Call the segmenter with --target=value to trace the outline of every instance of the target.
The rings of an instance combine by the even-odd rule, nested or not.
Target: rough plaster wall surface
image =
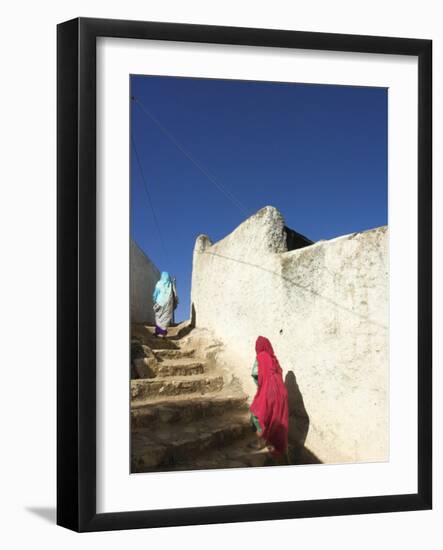
[[[316,243],[305,248],[287,252],[283,232],[284,220],[274,207],[265,207],[222,240],[212,245],[207,236],[197,237],[193,260],[192,300],[195,310],[197,326],[211,329],[225,345],[224,361],[228,362],[251,398],[256,390],[249,374],[255,357],[254,346],[258,334],[271,340],[285,375],[290,371],[295,375],[309,419],[306,446],[324,462],[331,463],[388,460],[388,229],[384,227]]]
[[[131,238],[130,249],[130,293],[131,315],[131,322],[144,323],[152,324],[154,321],[152,294],[156,283],[160,277],[160,272],[156,267]]]

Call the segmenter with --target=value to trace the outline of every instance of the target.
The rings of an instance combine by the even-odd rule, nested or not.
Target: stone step
[[[204,374],[208,369],[203,362],[186,358],[159,362],[153,361],[148,357],[144,357],[133,359],[134,370],[130,372],[132,380],[141,379],[154,379],[160,377],[178,377]]]
[[[171,467],[162,467],[162,469],[157,468],[156,471],[190,471],[197,470],[220,469],[241,468],[262,467],[274,465],[272,458],[267,450],[256,451],[245,449],[235,457],[216,456],[216,453],[211,453],[207,456],[203,455],[193,461],[178,463]]]
[[[185,336],[191,332],[192,328],[188,320],[176,325],[168,327],[167,332],[167,338],[158,338],[154,336],[155,326],[137,323],[133,323],[131,326],[131,333],[132,337],[151,340],[154,339],[160,342],[162,341],[172,343],[176,343],[181,338]]]
[[[168,337],[171,338],[181,338],[189,333],[192,329],[191,325],[190,325],[189,321],[184,321],[176,325],[168,327],[167,332]]]
[[[203,374],[205,370],[205,365],[201,362],[185,358],[183,359],[178,359],[159,362],[156,367],[157,376],[164,377],[172,376],[177,377],[196,375]]]
[[[228,394],[222,391],[214,394],[207,394],[204,396],[182,396],[172,397],[168,399],[143,401],[143,400],[133,402],[131,408],[131,420],[132,428],[143,427],[153,428],[159,423],[189,423],[204,418],[220,416],[230,411],[247,411],[246,396]]]
[[[131,398],[133,402],[153,398],[182,395],[187,394],[198,394],[203,395],[209,392],[215,392],[221,390],[223,386],[223,377],[215,375],[210,376],[194,375],[189,376],[165,377],[159,377],[147,379],[139,379],[131,380]]]
[[[154,352],[156,359],[160,361],[166,361],[185,358],[193,357],[196,352],[192,349],[187,350],[175,349],[171,349],[167,348],[165,349],[155,349]]]
[[[258,468],[266,466],[278,466],[289,465],[285,456],[277,459],[273,458],[266,447],[259,450],[252,448],[248,445],[256,443],[257,437],[251,432],[245,429],[245,435],[232,442],[227,445],[215,450],[211,448],[199,455],[191,459],[187,458],[177,460],[172,464],[160,464],[151,470],[156,472],[179,471],[206,470],[234,468]]]
[[[132,453],[131,472],[159,471],[172,469],[176,466],[196,459],[209,451],[218,451],[236,440],[245,436],[251,429],[247,416],[243,411],[220,417],[214,417],[183,425],[172,424],[162,425],[160,429],[155,430],[148,428],[144,428],[133,430],[131,439]]]
[[[131,334],[131,340],[139,342],[140,344],[148,346],[154,353],[165,350],[180,350],[179,346],[177,342],[173,342],[169,340],[152,336],[147,336],[138,334],[133,331]]]
[[[254,432],[237,443],[230,446],[223,451],[222,456],[217,459],[220,460],[227,460],[225,461],[243,465],[238,467],[260,467],[273,465],[277,463],[272,457],[267,448],[260,449],[251,448],[250,445],[257,442],[257,437]],[[213,460],[218,457],[207,457]],[[232,468],[236,466],[228,466]]]

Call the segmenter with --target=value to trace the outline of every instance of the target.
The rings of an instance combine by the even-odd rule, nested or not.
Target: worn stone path
[[[274,463],[266,450],[253,450],[249,445],[257,439],[250,425],[246,398],[239,385],[227,377],[217,364],[215,358],[219,345],[185,324],[170,328],[167,340],[154,337],[152,327],[137,325],[132,326],[131,361],[131,472],[142,472],[263,466]]]

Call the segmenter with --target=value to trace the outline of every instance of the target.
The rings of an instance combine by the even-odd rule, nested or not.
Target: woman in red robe
[[[257,384],[258,388],[250,409],[253,416],[252,420],[257,429],[257,433],[268,446],[274,456],[282,455],[287,451],[288,439],[288,394],[282,376],[282,370],[276,357],[270,342],[266,337],[258,336],[255,347],[256,351]]]

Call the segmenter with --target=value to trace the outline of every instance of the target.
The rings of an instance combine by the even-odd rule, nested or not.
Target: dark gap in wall
[[[285,225],[284,229],[286,236],[287,250],[289,251],[305,247],[314,244],[314,241],[313,241],[301,234],[293,230],[286,226]]]

